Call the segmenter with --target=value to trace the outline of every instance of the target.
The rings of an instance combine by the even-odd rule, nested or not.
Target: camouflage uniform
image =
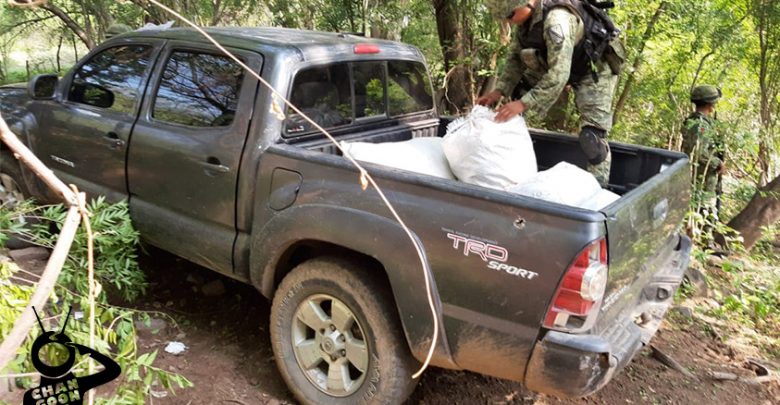
[[[716,192],[718,177],[718,171],[723,164],[724,140],[715,128],[716,124],[713,119],[699,112],[694,112],[687,117],[683,125],[682,132],[683,138],[682,149],[690,158],[696,174],[695,179],[705,192],[712,193]]]
[[[595,63],[595,75],[587,74],[580,78],[571,78],[572,63],[575,47],[585,36],[583,21],[574,13],[566,7],[556,7],[544,14],[543,0],[539,0],[534,13],[524,25],[515,28],[509,54],[504,69],[499,78],[496,88],[505,96],[519,96],[530,112],[541,115],[545,114],[558,98],[567,84],[571,84],[574,90],[576,105],[581,117],[583,128],[590,126],[606,132],[612,128],[612,102],[618,78],[604,60]],[[525,44],[526,35],[539,24],[543,24],[544,39],[547,49],[546,60],[537,49],[529,49]],[[596,165],[588,164],[588,171],[595,175],[603,186],[608,184],[612,153],[608,152],[606,160]],[[520,7],[528,2],[521,0],[507,3]],[[494,0],[490,3],[500,3],[502,0]]]
[[[713,86],[703,85],[693,89],[691,96],[691,101],[697,104],[697,110],[688,116],[684,122],[681,130],[683,139],[682,150],[689,155],[694,174],[692,178],[694,185],[694,194],[701,203],[699,207],[699,214],[705,217],[712,214],[716,219],[718,215],[718,195],[720,191],[718,186],[720,171],[724,163],[725,145],[725,140],[717,129],[717,124],[715,120],[699,110],[709,105],[713,106],[721,96],[720,90]],[[703,229],[709,234],[709,225]]]

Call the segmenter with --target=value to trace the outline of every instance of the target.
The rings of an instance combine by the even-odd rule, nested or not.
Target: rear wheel
[[[271,315],[271,337],[278,367],[289,388],[303,404],[351,404],[366,403],[391,404],[404,402],[413,389],[416,382],[410,378],[416,364],[408,350],[389,287],[368,270],[363,271],[353,263],[335,258],[324,258],[307,261],[295,268],[282,282],[275,295]]]

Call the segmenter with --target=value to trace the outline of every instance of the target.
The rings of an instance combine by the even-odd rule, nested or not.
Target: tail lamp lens
[[[545,327],[560,329],[565,329],[571,316],[582,318],[590,316],[594,310],[595,304],[601,300],[605,292],[608,275],[606,239],[603,238],[587,246],[576,258],[568,269],[554,298],[544,322]]]

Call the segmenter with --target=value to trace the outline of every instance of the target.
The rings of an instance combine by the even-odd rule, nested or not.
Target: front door
[[[182,43],[170,42],[163,52],[162,62],[155,72],[134,133],[128,159],[128,173],[131,212],[136,226],[148,242],[206,267],[228,274],[233,272],[232,253],[236,232],[236,191],[240,160],[252,114],[257,81],[230,58],[209,47],[196,47]],[[233,51],[256,72],[260,71],[262,57],[249,52]]]
[[[98,49],[80,63],[62,82],[57,100],[32,102],[30,108],[38,124],[30,139],[39,158],[57,174],[66,184],[74,183],[91,196],[106,195],[112,202],[126,198],[125,158],[130,135],[140,107],[142,97],[160,41],[134,41]]]

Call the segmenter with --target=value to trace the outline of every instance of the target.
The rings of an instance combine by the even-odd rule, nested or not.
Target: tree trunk
[[[466,34],[458,17],[458,8],[455,0],[433,0],[439,39],[443,54],[444,60],[445,79],[443,93],[445,107],[454,113],[471,104],[471,84],[468,77],[468,68],[460,64],[465,57],[464,44],[464,38]]]
[[[48,2],[41,4],[40,7],[48,11],[56,16],[85,44],[88,49],[92,49],[95,45],[93,40],[78,23],[69,16],[60,8]]]
[[[631,71],[630,71],[614,109],[613,116],[613,124],[617,122],[621,111],[622,111],[634,84],[636,75],[640,69],[643,59],[643,52],[647,43],[651,38],[653,34],[655,26],[668,5],[668,1],[662,1],[648,24],[642,37],[642,41],[637,51]]]
[[[730,221],[728,225],[739,233],[743,238],[746,249],[751,249],[762,236],[762,227],[777,223],[780,219],[780,176],[778,176],[767,185],[757,191],[747,206],[734,218]]]
[[[64,37],[63,35],[60,35],[56,54],[56,69],[57,73],[61,72],[61,51],[63,43]]]
[[[144,10],[144,23],[162,24],[167,21],[166,16],[163,11],[163,10],[145,0],[131,0],[132,3],[137,5]]]
[[[499,30],[499,36],[501,47],[496,49],[491,56],[487,68],[491,71],[496,73],[487,78],[482,84],[480,88],[480,96],[492,91],[495,87],[498,81],[498,73],[496,72],[501,51],[505,47],[511,42],[512,29],[510,25],[506,23],[501,23]]]
[[[71,40],[73,48],[74,54],[74,61],[78,62],[79,58],[78,50],[77,48],[77,44],[74,36],[71,36]]]
[[[775,134],[775,115],[778,105],[778,95],[780,91],[780,66],[780,51],[777,46],[776,39],[780,26],[780,16],[777,15],[776,4],[773,0],[757,0],[753,5],[754,18],[759,41],[758,75],[760,92],[760,119],[763,131],[759,140],[759,149],[758,164],[760,171],[759,183],[764,186],[771,177],[771,147]]]

